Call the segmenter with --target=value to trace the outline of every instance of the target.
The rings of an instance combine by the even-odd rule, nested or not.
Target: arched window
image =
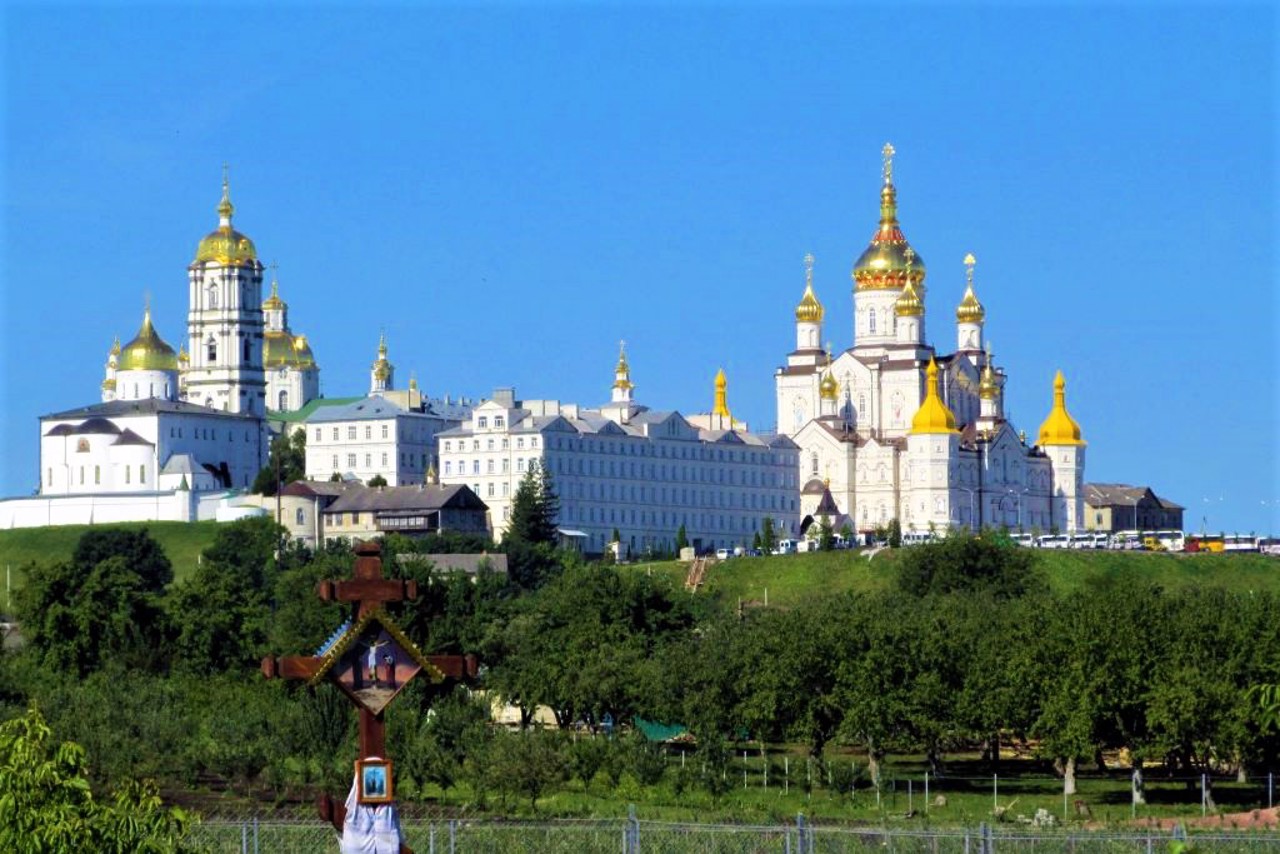
[[[813,453],[811,456],[811,474],[816,477],[819,473],[819,459],[817,453]]]
[[[207,357],[207,361],[211,364],[216,363],[217,357],[217,344],[212,336],[206,341]]]
[[[305,512],[303,508],[297,508],[296,512],[295,521],[296,525],[300,526],[305,524]]]
[[[876,312],[874,308],[869,309],[869,332],[873,334],[876,333]]]
[[[209,308],[218,308],[218,299],[217,290],[215,285],[211,285],[207,290],[207,304]]]

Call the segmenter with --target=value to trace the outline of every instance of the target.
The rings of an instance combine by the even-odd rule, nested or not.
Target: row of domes
[[[856,291],[877,290],[901,290],[903,294],[895,308],[897,316],[918,316],[923,313],[924,283],[927,271],[925,263],[906,240],[897,217],[896,190],[892,178],[892,163],[893,147],[887,143],[883,150],[884,159],[880,222],[868,246],[855,262],[852,275]],[[805,256],[806,286],[802,298],[795,310],[796,322],[821,323],[825,312],[812,289],[813,255]],[[985,313],[973,290],[974,255],[968,254],[965,259],[968,286],[956,312],[957,323],[982,323]]]

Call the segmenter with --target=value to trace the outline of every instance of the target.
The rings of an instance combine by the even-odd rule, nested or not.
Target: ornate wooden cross
[[[357,544],[353,580],[322,580],[316,587],[320,599],[354,604],[352,619],[314,656],[266,656],[260,666],[265,677],[308,681],[312,685],[327,678],[347,694],[359,710],[359,759],[386,758],[384,709],[402,687],[420,671],[439,684],[447,678],[460,680],[475,677],[478,663],[474,655],[422,655],[382,612],[383,604],[414,599],[418,596],[417,581],[388,579],[382,576],[381,546],[375,542]],[[318,801],[319,815],[342,832],[347,807],[325,793]],[[379,652],[383,646],[390,646],[392,654]],[[401,854],[413,854],[402,844]],[[361,648],[367,650],[367,656],[358,654]]]

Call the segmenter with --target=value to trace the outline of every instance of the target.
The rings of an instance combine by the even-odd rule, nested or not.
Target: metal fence
[[[1177,849],[1176,842],[1189,838],[1185,831],[1142,830],[1129,833],[1010,829],[986,823],[975,828],[916,830],[812,825],[802,816],[792,823],[773,825],[723,825],[644,821],[633,818],[620,820],[533,822],[473,821],[405,822],[405,842],[418,854],[744,854],[838,854],[877,851],[910,854],[1106,854],[1166,854]],[[197,826],[189,841],[208,854],[313,854],[338,851],[338,838],[333,828],[318,821],[246,821],[210,821]],[[1195,851],[1217,854],[1253,854],[1280,851],[1280,833],[1226,833],[1215,831],[1190,834]]]

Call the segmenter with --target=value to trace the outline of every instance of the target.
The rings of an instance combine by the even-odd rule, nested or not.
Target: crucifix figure
[[[383,578],[380,546],[377,542],[357,544],[353,580],[323,580],[316,586],[320,599],[353,604],[351,627],[316,656],[268,656],[261,661],[263,676],[313,682],[323,679],[331,680],[357,705],[359,713],[359,760],[386,759],[384,707],[421,668],[437,683],[447,678],[462,680],[476,676],[477,662],[474,655],[422,655],[382,612],[383,604],[415,599],[418,594],[417,581]],[[317,801],[320,817],[342,832],[348,809],[326,793]],[[401,659],[412,659],[402,677],[398,669],[407,663]],[[407,845],[401,843],[400,854],[413,854]]]

